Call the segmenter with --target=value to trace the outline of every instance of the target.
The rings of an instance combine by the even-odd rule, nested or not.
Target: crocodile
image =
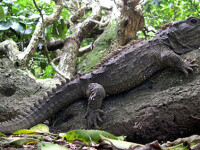
[[[139,85],[157,72],[166,68],[171,67],[182,72],[187,76],[194,71],[194,68],[198,66],[198,65],[182,59],[180,55],[199,48],[200,46],[200,18],[190,17],[184,20],[176,21],[164,29],[159,31],[153,38],[130,46],[110,57],[103,62],[95,69],[90,73],[80,76],[78,76],[69,81],[63,81],[40,99],[25,113],[5,122],[0,123],[0,132],[7,134],[9,134],[16,130],[29,128],[44,121],[62,109],[68,106],[72,103],[82,98],[88,98],[88,104],[85,117],[87,118],[89,127],[98,127],[98,121],[102,121],[100,114],[103,112],[100,108],[103,100],[106,96],[123,92]]]

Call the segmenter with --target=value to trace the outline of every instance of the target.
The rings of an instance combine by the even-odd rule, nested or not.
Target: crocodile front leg
[[[182,59],[179,55],[176,54],[172,51],[165,51],[161,53],[161,57],[164,65],[167,66],[172,67],[176,69],[181,71],[182,72],[187,76],[188,76],[189,72],[192,73],[193,73],[193,69],[194,67],[198,67],[198,65],[196,64],[191,64],[191,63],[187,61]]]
[[[97,120],[101,122],[102,122],[101,118],[100,117],[100,113],[104,113],[103,112],[100,108],[102,104],[102,100],[105,98],[106,94],[104,89],[100,84],[96,83],[90,83],[89,85],[86,93],[88,97],[88,106],[87,111],[85,117],[87,120],[88,118],[88,126],[90,129],[93,125],[96,129],[98,127],[97,124]]]

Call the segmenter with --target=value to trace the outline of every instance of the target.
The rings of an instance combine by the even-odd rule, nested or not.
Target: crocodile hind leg
[[[104,113],[103,112],[100,108],[102,104],[102,100],[105,98],[106,94],[104,89],[100,84],[96,83],[90,83],[88,86],[87,92],[86,92],[88,99],[88,106],[87,111],[85,117],[88,121],[88,126],[90,129],[93,125],[96,129],[98,127],[97,124],[97,120],[101,122],[102,122],[101,118],[100,117],[100,113]]]
[[[198,67],[198,65],[196,64],[191,64],[191,63],[187,61],[182,59],[179,55],[176,54],[172,51],[165,51],[161,53],[161,57],[164,65],[167,66],[172,67],[176,69],[181,71],[182,72],[187,76],[188,76],[189,72],[193,73],[193,69],[194,67]]]

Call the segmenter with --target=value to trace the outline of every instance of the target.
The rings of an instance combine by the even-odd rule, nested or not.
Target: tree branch
[[[102,10],[100,6],[101,5],[96,4],[98,3],[93,3],[92,10],[92,14],[79,25],[76,30],[74,34],[73,33],[73,38],[74,36],[77,40],[78,41],[82,41],[83,39],[88,33],[95,25],[97,23],[92,22],[91,19],[94,20],[98,20],[98,22],[101,18],[101,10]]]
[[[24,52],[20,52],[15,42],[10,40],[5,41],[0,43],[0,51],[4,51],[4,53],[6,53],[8,58],[15,63],[17,63],[21,68],[25,68],[30,60],[37,49],[38,44],[39,42],[39,38],[42,34],[42,19],[40,19],[36,26],[36,28],[34,32],[30,42],[27,48],[26,48]],[[62,0],[56,0],[55,3],[55,7],[54,11],[51,15],[47,16],[44,16],[44,26],[46,27],[52,24],[57,22],[59,18],[63,7]]]
[[[51,51],[55,51],[55,50],[63,48],[64,44],[64,40],[60,39],[57,40],[49,42],[51,43],[47,45],[48,50]]]
[[[15,62],[17,60],[17,56],[21,53],[20,52],[17,45],[14,41],[10,40],[7,40],[0,43],[0,52],[4,53],[11,61]]]
[[[36,7],[40,14],[42,19],[42,37],[44,48],[44,52],[47,58],[50,65],[51,65],[55,72],[56,72],[62,77],[65,79],[66,78],[64,74],[59,70],[57,68],[54,64],[54,61],[60,59],[60,57],[57,58],[52,61],[50,57],[49,56],[47,47],[47,43],[45,37],[45,31],[44,22],[44,18],[40,8],[38,7],[35,1],[36,0],[32,0],[34,1],[35,8]]]
[[[79,48],[82,41],[89,32],[94,28],[96,24],[94,22],[90,21],[90,19],[99,20],[101,19],[101,8],[99,4],[95,2],[92,5],[92,14],[86,19],[76,27],[76,31],[71,35],[66,37],[65,42],[63,48],[63,53],[62,53],[58,68],[64,73],[65,73],[66,77],[71,78],[75,75],[76,66],[76,62],[78,55]]]

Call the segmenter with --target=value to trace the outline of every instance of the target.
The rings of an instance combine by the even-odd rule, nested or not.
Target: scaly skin
[[[118,53],[104,62],[95,70],[91,73],[78,77],[67,83],[63,82],[61,86],[48,93],[48,95],[41,100],[30,110],[25,114],[9,121],[0,123],[0,132],[7,134],[19,129],[29,128],[48,119],[53,114],[66,107],[73,102],[78,100],[83,97],[88,96],[88,109],[86,115],[89,125],[97,126],[97,120],[102,120],[99,116],[102,101],[106,95],[119,93],[134,87],[138,85],[160,70],[169,67],[173,67],[188,75],[188,73],[193,71],[193,67],[198,66],[195,64],[191,64],[188,62],[183,60],[179,55],[198,48],[200,47],[200,18],[191,17],[185,20],[176,22],[167,28],[161,31],[153,38],[130,47]]]

